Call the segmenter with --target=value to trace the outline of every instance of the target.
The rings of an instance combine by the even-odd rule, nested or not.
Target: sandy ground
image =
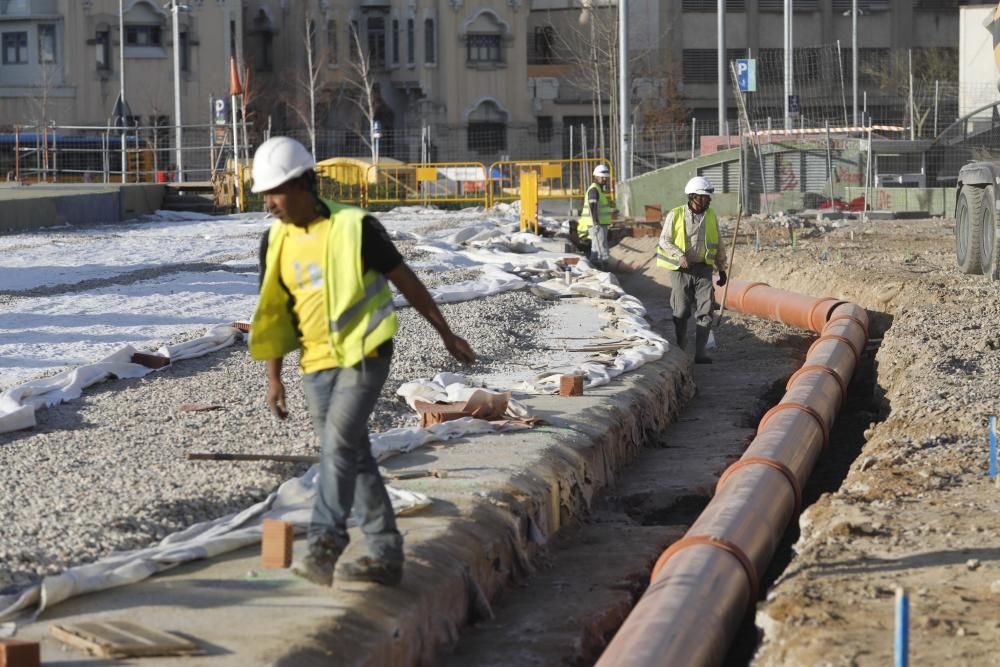
[[[996,382],[1000,368],[1000,287],[981,276],[965,276],[955,268],[952,220],[934,219],[914,221],[845,222],[797,230],[794,248],[787,230],[760,223],[760,251],[755,251],[754,225],[745,221],[735,263],[735,276],[817,296],[830,295],[855,301],[868,309],[874,320],[872,338],[881,344],[874,361],[874,385],[856,381],[852,391],[873,387],[871,419],[839,490],[824,494],[803,513],[791,563],[758,607],[757,624],[765,634],[754,665],[884,665],[892,663],[895,589],[902,586],[911,594],[911,664],[1000,665],[996,644],[1000,638],[1000,538],[997,534],[1000,490],[988,476],[987,417],[998,413]]]

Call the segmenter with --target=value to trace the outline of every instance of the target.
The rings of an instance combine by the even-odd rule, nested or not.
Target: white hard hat
[[[610,171],[608,167],[604,164],[600,164],[594,168],[593,173],[594,177],[610,177]]]
[[[714,192],[714,188],[708,179],[700,176],[696,176],[688,181],[684,190],[685,194],[689,195],[693,194],[706,195],[710,195]]]
[[[260,193],[273,189],[315,168],[315,159],[301,143],[288,137],[274,137],[262,143],[255,153],[252,170],[253,185],[252,193]]]

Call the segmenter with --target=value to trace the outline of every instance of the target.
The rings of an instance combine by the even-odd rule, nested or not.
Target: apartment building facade
[[[124,47],[126,103],[133,122],[143,125],[171,125],[174,121],[174,83],[172,17],[162,2],[151,0],[123,0],[125,37],[119,33],[119,0],[0,0],[0,124],[5,126],[41,124],[103,126],[114,121],[116,103],[120,92],[120,58]],[[240,0],[188,0],[179,15],[182,122],[186,124],[209,124],[211,117],[210,97],[227,95],[229,83],[228,57],[233,34],[238,44],[242,33],[242,9]]]
[[[497,156],[559,156],[581,147],[580,127],[595,141],[594,117],[611,123],[616,0],[188,0],[180,18],[182,112],[185,123],[208,123],[211,117],[210,99],[228,91],[228,57],[233,46],[250,71],[249,104],[255,128],[301,132],[314,123],[319,133],[341,133],[318,148],[321,157],[339,153],[362,154],[370,131],[365,111],[358,106],[359,52],[368,55],[375,117],[383,131],[382,154],[404,158],[493,159]],[[48,122],[64,125],[104,125],[112,119],[119,90],[119,58],[124,41],[127,101],[132,115],[142,124],[173,123],[173,49],[170,13],[159,0],[125,0],[125,40],[118,29],[118,0],[0,0],[0,124]],[[628,50],[632,63],[632,124],[716,119],[716,0],[631,0]],[[829,106],[843,102],[843,80],[837,89],[829,81],[850,71],[851,0],[794,0],[795,84],[806,105]],[[908,49],[956,49],[959,35],[958,0],[859,0],[861,61],[877,64],[886,53]],[[726,0],[728,55],[780,62],[783,42],[783,0]],[[756,113],[780,115],[783,89],[756,98]],[[870,80],[871,109],[881,104],[897,113],[905,102],[877,92]],[[730,93],[728,117],[736,118],[735,100]],[[434,154],[447,145],[447,155]]]

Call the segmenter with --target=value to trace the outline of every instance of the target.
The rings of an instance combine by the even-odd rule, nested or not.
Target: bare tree
[[[345,79],[345,83],[351,94],[347,96],[350,100],[360,111],[366,123],[367,128],[359,128],[357,131],[363,142],[370,148],[373,165],[376,159],[375,143],[372,139],[372,133],[377,111],[377,84],[375,80],[375,74],[372,64],[372,54],[363,47],[357,27],[352,23],[350,28],[351,38],[355,47],[351,75]]]
[[[297,68],[295,73],[290,78],[292,92],[287,103],[288,107],[299,117],[306,129],[309,136],[311,152],[317,157],[316,135],[317,131],[316,117],[318,104],[321,104],[327,88],[327,83],[323,79],[323,58],[316,51],[316,22],[307,6],[305,13],[303,34],[306,60],[305,72]],[[305,104],[301,101],[300,97],[305,97]]]
[[[913,118],[917,136],[922,136],[925,123],[933,110],[935,81],[953,82],[958,80],[958,64],[957,51],[952,48],[927,48],[913,50],[912,70],[913,74]],[[887,59],[880,62],[861,63],[859,68],[862,74],[870,79],[882,92],[907,101],[907,113],[909,109],[910,88],[908,54],[906,50],[897,50],[890,53]]]

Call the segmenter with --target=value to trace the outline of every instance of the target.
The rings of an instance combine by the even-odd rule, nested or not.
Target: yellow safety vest
[[[588,189],[583,202],[583,207],[577,225],[577,231],[579,239],[585,239],[589,238],[589,232],[587,231],[593,223],[590,212],[589,197],[590,190],[597,188],[598,194],[598,223],[607,226],[611,225],[612,215],[612,209],[607,195],[601,186],[596,183],[592,183]]]
[[[399,328],[388,283],[383,274],[371,269],[364,272],[361,253],[362,221],[368,211],[323,200],[332,213],[324,265],[325,305],[331,348],[338,367],[353,367],[391,338]],[[249,347],[252,358],[260,360],[276,359],[299,348],[299,333],[295,323],[289,295],[280,282],[280,254],[287,227],[280,219],[271,226],[259,299],[252,321]]]
[[[710,266],[715,266],[715,260],[719,245],[719,234],[716,216],[714,210],[710,208],[705,213],[706,254],[703,261]],[[685,215],[687,205],[673,209],[672,236],[672,243],[683,251],[687,251],[686,242]],[[679,259],[668,254],[663,248],[657,245],[657,266],[677,271],[680,267]]]

